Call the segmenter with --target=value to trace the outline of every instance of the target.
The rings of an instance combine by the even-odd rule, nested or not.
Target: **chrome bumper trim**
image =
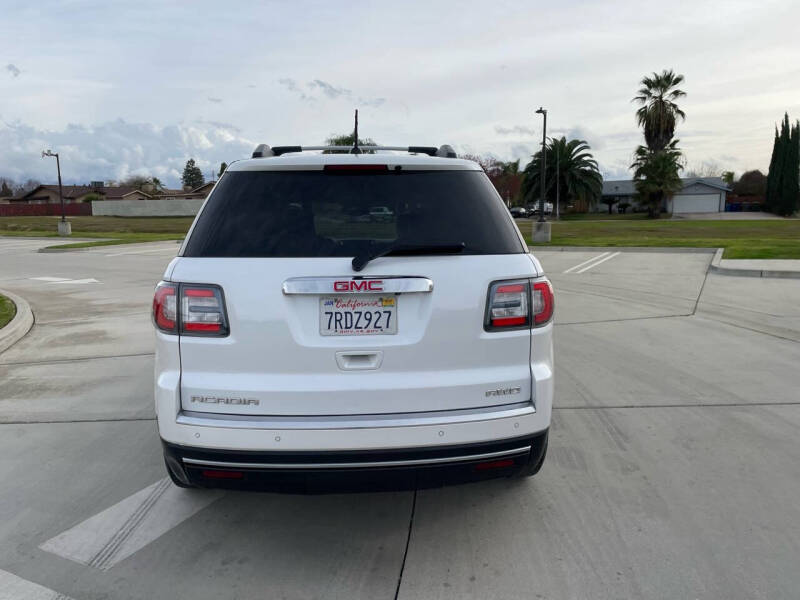
[[[391,293],[425,293],[433,291],[433,282],[429,278],[416,276],[360,276],[347,275],[338,277],[298,277],[285,280],[282,285],[282,290],[284,294],[336,295],[368,293],[372,294]]]
[[[524,446],[507,450],[479,454],[423,459],[364,462],[324,463],[251,463],[215,461],[187,458],[181,458],[184,464],[203,467],[214,467],[238,469],[282,469],[297,470],[320,469],[337,469],[411,466],[429,465],[476,461],[523,454],[530,452],[532,446]]]
[[[360,415],[300,416],[278,416],[238,415],[204,412],[182,411],[177,414],[176,423],[182,425],[239,429],[282,430],[293,429],[304,430],[327,429],[365,429],[387,427],[402,427],[431,426],[519,417],[535,413],[535,407],[531,401],[467,409],[421,412]]]

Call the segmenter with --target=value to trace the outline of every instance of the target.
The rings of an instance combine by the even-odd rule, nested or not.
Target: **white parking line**
[[[101,283],[99,280],[93,278],[73,279],[58,277],[42,276],[44,277],[38,277],[28,278],[31,280],[46,282],[48,284],[78,284]]]
[[[621,252],[616,252],[608,256],[585,267],[577,272],[576,274],[580,274],[605,262],[621,254]]]
[[[0,570],[0,600],[72,600],[71,598],[47,588],[16,576],[6,571]]]
[[[564,275],[570,273],[583,266],[589,263],[599,259],[609,254],[609,252],[605,252],[593,257],[587,260],[564,271]]]
[[[71,280],[68,278],[56,277],[46,276],[40,277],[33,277],[28,279],[39,281],[42,281],[50,283],[62,282]]]
[[[221,491],[180,489],[172,484],[168,477],[147,487],[42,544],[41,549],[73,561],[103,570],[108,570],[116,564],[155,540],[224,495]]]

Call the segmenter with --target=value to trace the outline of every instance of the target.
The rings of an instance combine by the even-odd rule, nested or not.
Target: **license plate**
[[[397,298],[393,295],[376,296],[368,295],[356,296],[329,296],[320,298],[320,334],[324,336],[351,335],[388,335],[397,333]]]

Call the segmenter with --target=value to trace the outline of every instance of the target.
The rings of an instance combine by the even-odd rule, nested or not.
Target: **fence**
[[[11,204],[0,204],[0,217],[9,216],[61,216],[61,207],[60,203],[54,204],[30,204],[15,203]],[[90,203],[65,203],[64,208],[64,213],[68,216],[87,216],[92,214],[92,208]]]
[[[156,199],[150,200],[107,200],[91,202],[91,214],[99,216],[141,217],[162,216],[195,216],[204,202],[203,198],[173,198],[175,199],[161,200]]]

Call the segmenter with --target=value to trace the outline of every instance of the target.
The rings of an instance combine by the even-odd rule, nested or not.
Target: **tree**
[[[782,149],[780,138],[777,127],[775,129],[773,148],[769,167],[766,186],[764,208],[768,211],[772,211],[773,207],[776,203],[776,189],[778,186],[778,166],[781,162],[781,158],[780,154]]]
[[[780,133],[776,130],[769,170],[767,178],[765,208],[777,214],[787,216],[791,215],[797,211],[800,191],[800,121],[791,127],[787,113],[781,124]]]
[[[733,192],[738,196],[757,196],[762,197],[766,194],[767,177],[759,170],[751,170],[744,173],[733,185]]]
[[[194,158],[190,158],[187,162],[181,180],[184,186],[190,187],[192,189],[202,186],[205,182],[204,177],[200,168],[196,166]]]
[[[608,212],[610,216],[612,213],[612,206],[618,202],[618,200],[616,197],[612,196],[606,196],[601,199],[602,203],[607,205],[608,207]]]
[[[152,181],[150,177],[145,176],[141,175],[131,175],[125,179],[120,182],[120,185],[132,187],[141,190],[147,186],[152,185]]]
[[[593,205],[602,194],[602,177],[587,141],[574,139],[568,141],[564,136],[559,139],[551,139],[546,148],[545,200],[555,203],[557,184],[561,203],[579,200]],[[531,162],[525,167],[522,185],[522,193],[526,203],[530,204],[538,202],[540,195],[541,161],[542,155],[540,150],[532,158]]]
[[[523,177],[519,169],[519,161],[514,161],[504,162],[491,157],[487,157],[469,154],[465,154],[458,157],[467,160],[471,160],[479,164],[499,194],[508,205],[515,205],[519,203],[520,199],[520,193]]]
[[[220,166],[218,174],[218,178],[221,177],[226,170],[228,165],[227,164],[226,162],[222,162]]]
[[[655,150],[640,145],[635,152],[635,160],[631,167],[634,171],[634,183],[639,201],[647,204],[650,218],[658,218],[663,201],[669,198],[682,188],[682,182],[678,172],[683,168],[681,162],[682,153],[677,146],[678,140],[672,140],[665,149]]]
[[[732,171],[723,171],[721,177],[724,183],[729,187],[733,187],[735,180],[735,173]]]
[[[649,149],[655,151],[665,149],[673,138],[676,125],[678,119],[685,120],[685,115],[675,101],[687,94],[676,87],[684,81],[684,76],[676,74],[670,69],[666,69],[660,74],[653,72],[651,76],[644,77],[641,81],[642,86],[632,101],[639,103],[641,107],[637,110],[636,115],[639,126],[643,127],[646,144]]]
[[[13,192],[11,188],[6,181],[7,180],[2,180],[2,184],[0,186],[0,197],[9,197],[13,196]]]
[[[790,133],[787,139],[788,146],[785,150],[782,184],[780,191],[780,198],[775,212],[780,215],[785,216],[792,216],[798,209],[798,196],[800,193],[800,122],[791,127]]]
[[[354,133],[349,134],[333,135],[325,140],[325,145],[332,146],[343,146],[352,147],[354,143]],[[364,150],[363,147],[368,146],[374,146],[378,145],[375,141],[370,138],[358,138],[358,144],[364,153],[374,153],[374,151]],[[329,150],[322,153],[348,153],[348,151],[338,150]]]

